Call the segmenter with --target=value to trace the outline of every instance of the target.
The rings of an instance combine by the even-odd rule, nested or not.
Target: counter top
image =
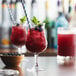
[[[55,49],[48,48],[43,52],[38,55],[41,56],[56,56],[57,54],[57,50]],[[13,52],[17,52],[17,49],[0,49],[0,53],[6,53]],[[25,56],[33,56],[35,54],[33,54],[28,51],[26,51],[25,54]]]
[[[20,67],[11,67],[14,69],[19,70],[20,74],[19,76],[76,76],[76,61],[74,60],[75,61],[70,61],[68,64],[67,62],[62,64],[58,63],[57,57],[56,56],[52,57],[48,56],[50,57],[43,56],[45,57],[39,57],[38,61],[39,63],[39,68],[42,68],[46,70],[42,71],[36,71],[38,72],[34,71],[35,72],[26,70],[29,69],[31,69],[33,67],[34,63],[34,57],[25,57],[20,65]],[[7,68],[11,68],[9,67],[5,67],[5,66],[1,60],[0,61],[0,68],[5,68],[3,67]]]

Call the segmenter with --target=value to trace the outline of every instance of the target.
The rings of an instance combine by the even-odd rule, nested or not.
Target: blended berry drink
[[[19,26],[13,26],[12,29],[11,40],[12,44],[17,45],[15,46],[20,46],[25,45],[26,37],[26,32],[25,28],[21,25],[17,25]]]
[[[68,64],[70,60],[73,59],[74,59],[75,55],[75,34],[73,33],[73,29],[71,28],[65,28],[62,27],[58,28],[58,56],[57,54],[58,61],[62,63],[63,62],[67,63],[65,62],[68,61]]]
[[[72,34],[58,34],[58,55],[63,56],[74,56],[75,52],[74,45],[74,35]]]
[[[44,28],[44,23],[41,23],[35,16],[31,19],[33,23],[33,24],[31,28],[28,29],[28,32],[26,42],[26,47],[30,52],[34,54],[35,62],[34,67],[30,70],[36,71],[40,70],[38,67],[38,54],[44,51],[45,51],[45,50],[47,47],[47,43],[44,30],[43,26]]]
[[[47,45],[46,44],[46,40],[44,35],[44,31],[39,29],[33,28],[31,29],[29,29],[28,32],[26,43],[26,46],[27,48],[30,52],[38,54],[39,53],[43,51],[45,50],[43,49],[45,49]]]

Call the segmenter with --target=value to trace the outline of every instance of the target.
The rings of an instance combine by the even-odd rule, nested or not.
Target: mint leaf
[[[25,16],[20,19],[21,23],[25,23],[26,19],[26,16]]]
[[[31,20],[35,25],[39,25],[40,23],[40,21],[34,16]]]
[[[50,22],[48,17],[42,22],[47,23],[49,23]]]

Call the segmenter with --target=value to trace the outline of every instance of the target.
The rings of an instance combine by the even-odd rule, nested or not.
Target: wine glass
[[[25,27],[21,26],[23,25],[18,24],[17,26],[13,26],[12,28],[11,39],[12,44],[13,44],[18,47],[18,51],[21,55],[22,52],[21,49],[24,44],[25,46],[26,36],[26,32]]]
[[[26,42],[26,47],[30,52],[34,54],[35,59],[35,63],[33,68],[31,69],[34,70],[41,70],[43,69],[39,69],[38,64],[38,55],[42,52],[44,52],[47,47],[47,41],[45,35],[44,29],[43,26],[44,26],[43,23],[41,27],[35,26],[37,27],[33,27],[29,29],[28,30]]]
[[[7,4],[10,17],[12,25],[11,23],[12,27],[11,38],[10,36],[11,40],[11,43],[15,45],[18,49],[18,53],[21,54],[22,54],[22,48],[25,44],[26,38],[26,30],[24,25],[20,22],[19,23],[15,20],[13,12],[15,11],[12,11],[11,7],[10,6],[10,1],[7,1]],[[23,12],[23,11],[22,10],[22,12]]]
[[[8,1],[7,4],[10,17],[12,22],[11,23],[12,27],[12,31],[10,37],[10,42],[19,49],[18,50],[18,51],[15,50],[10,52],[10,51],[1,55],[3,56],[1,58],[5,65],[10,66],[18,66],[20,64],[24,57],[24,52],[22,50],[22,46],[25,45],[26,37],[26,30],[24,26],[22,25],[24,24],[19,23],[18,25],[17,22],[15,20],[10,7]],[[12,60],[11,62],[9,61]],[[12,23],[13,23],[13,24],[12,25]],[[8,63],[9,63],[9,64],[8,65]]]

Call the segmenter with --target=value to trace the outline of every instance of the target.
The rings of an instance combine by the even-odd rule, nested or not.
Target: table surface
[[[67,63],[68,62],[64,63],[61,63],[63,64],[58,63],[57,57],[39,57],[38,60],[39,64],[39,68],[42,68],[46,70],[40,71],[28,71],[28,69],[31,69],[33,67],[34,63],[34,57],[25,57],[21,63],[19,67],[5,67],[5,66],[1,60],[0,58],[0,68],[10,68],[18,70],[20,73],[20,75],[18,76],[76,76],[76,64],[75,66],[76,62],[72,60]]]
[[[48,48],[43,52],[38,55],[40,56],[57,56],[57,49],[55,49]],[[0,53],[9,53],[14,52],[18,52],[18,50],[16,49],[0,49]],[[25,54],[25,56],[31,56],[35,55],[29,52],[29,51],[25,49],[24,51],[26,51]]]

